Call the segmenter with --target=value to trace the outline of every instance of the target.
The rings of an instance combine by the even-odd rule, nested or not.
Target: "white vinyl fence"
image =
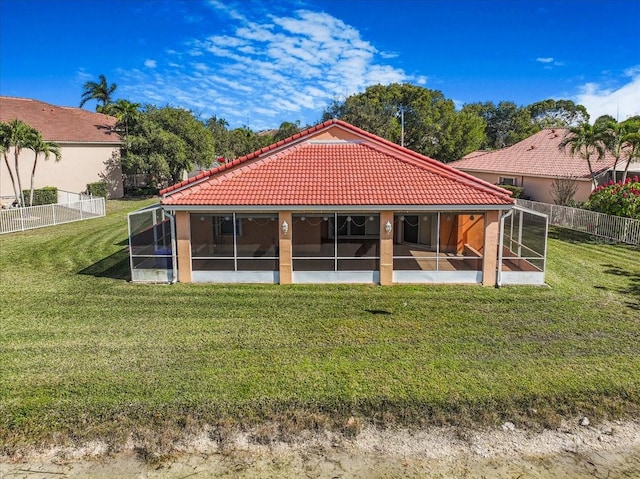
[[[587,233],[602,238],[617,242],[640,245],[640,220],[608,215],[592,211],[581,209],[517,199],[517,204],[528,209],[546,214],[549,218],[549,224]]]
[[[72,201],[63,203],[43,205],[23,208],[10,208],[0,210],[0,234],[8,233],[49,226],[99,217],[105,216],[106,212],[105,200],[102,196],[94,198]]]

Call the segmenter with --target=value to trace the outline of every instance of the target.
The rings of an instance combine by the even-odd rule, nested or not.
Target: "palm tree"
[[[622,150],[626,157],[626,165],[623,173],[622,182],[626,181],[629,167],[631,163],[640,159],[640,116],[635,116],[626,120],[621,123],[621,143],[623,148]]]
[[[96,112],[103,112],[104,108],[109,104],[113,102],[111,96],[118,86],[114,83],[108,85],[105,75],[100,74],[98,83],[91,81],[86,82],[83,87],[83,92],[81,97],[80,108],[89,100],[95,100],[103,105],[98,104],[96,107]]]
[[[16,200],[21,206],[25,206],[24,197],[19,170],[19,156],[23,148],[29,148],[31,138],[36,130],[24,122],[18,119],[15,119],[8,122],[8,127],[7,131],[8,137],[8,145],[14,149],[14,170],[18,188],[17,192],[14,183],[14,189]],[[7,160],[7,168],[9,164]]]
[[[59,145],[56,143],[48,141],[43,139],[42,135],[38,130],[33,130],[28,147],[28,148],[32,150],[35,154],[33,166],[31,174],[30,193],[30,200],[29,205],[33,207],[34,191],[34,179],[39,155],[43,154],[46,161],[53,154],[56,162],[61,160],[61,153]]]
[[[139,109],[140,105],[139,103],[133,103],[127,100],[119,99],[118,100],[105,106],[102,110],[102,112],[108,115],[116,117],[118,121],[118,126],[124,127],[124,133],[126,137],[129,131],[129,127],[136,119],[140,113]]]
[[[587,122],[583,122],[574,127],[570,127],[568,133],[560,143],[558,148],[565,150],[568,146],[571,156],[578,154],[587,162],[592,181],[593,189],[596,189],[598,185],[594,173],[592,161],[595,156],[595,161],[601,160],[604,157],[606,148],[604,143],[605,137],[601,125],[592,125]]]
[[[11,145],[11,129],[9,124],[2,122],[0,125],[0,150],[2,153],[3,157],[12,185],[14,193],[16,200],[18,199],[18,192],[14,175],[11,167],[9,161],[8,156]]]
[[[613,180],[616,181],[616,176],[617,166],[622,155],[623,142],[622,139],[623,133],[622,124],[617,122],[615,118],[610,115],[602,115],[595,120],[594,127],[600,131],[601,139],[607,152],[608,150],[614,157],[615,161],[612,169],[613,173]]]

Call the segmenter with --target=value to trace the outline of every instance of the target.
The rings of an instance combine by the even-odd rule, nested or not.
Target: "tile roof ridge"
[[[245,155],[234,159],[222,165],[217,166],[203,172],[193,177],[158,191],[161,196],[171,193],[226,170],[235,167],[248,161],[257,158],[266,153],[271,152],[291,143],[302,139],[322,129],[334,124],[339,120],[331,119],[306,129],[282,140]]]
[[[41,101],[30,98],[24,97],[19,97],[7,95],[0,95],[0,99],[23,100],[21,101]]]
[[[445,164],[437,160],[421,154],[415,151],[399,145],[347,123],[341,120],[335,119],[335,123],[357,132],[369,138],[374,141],[385,145],[393,150],[397,150],[423,162],[425,161],[438,169],[443,173],[451,177],[456,178],[462,176],[475,183],[477,182],[482,183],[492,191],[499,194],[504,194],[505,190],[485,181],[463,172]]]
[[[484,192],[495,194],[504,198],[511,199],[512,192],[499,187],[467,173],[456,169],[439,161],[411,150],[395,145],[405,153],[410,153],[410,158],[397,155],[390,155],[401,161],[438,174],[464,185],[469,186]],[[389,154],[389,152],[382,148],[377,148],[373,145],[369,143],[362,144],[376,150]]]

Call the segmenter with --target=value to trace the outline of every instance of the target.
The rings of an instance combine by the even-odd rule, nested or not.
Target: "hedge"
[[[58,197],[58,188],[49,186],[38,189],[34,189],[34,193],[33,204],[29,202],[31,190],[23,190],[23,193],[25,201],[25,206],[35,206],[40,205],[53,204],[57,203]]]
[[[511,191],[512,193],[513,198],[521,198],[523,193],[524,193],[524,188],[522,187],[510,185],[505,185],[499,184],[498,186],[504,189]]]
[[[101,197],[108,198],[107,186],[106,182],[95,182],[87,184],[87,192],[92,196],[97,197]]]

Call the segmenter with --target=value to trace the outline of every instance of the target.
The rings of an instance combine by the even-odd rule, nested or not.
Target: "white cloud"
[[[208,3],[213,9],[218,10],[222,13],[226,14],[231,18],[235,20],[243,20],[246,18],[242,14],[235,9],[230,6],[222,0],[209,0]]]
[[[147,99],[191,108],[204,114],[225,118],[233,128],[245,123],[249,117],[252,121],[251,128],[262,129],[278,126],[273,122],[300,120],[304,123],[318,121],[323,108],[334,99],[357,93],[370,85],[409,81],[422,85],[426,84],[428,77],[411,75],[385,61],[396,56],[379,52],[374,45],[362,38],[360,32],[341,20],[323,12],[300,10],[281,16],[255,13],[254,18],[250,8],[240,8],[221,0],[208,0],[208,5],[219,15],[225,17],[227,27],[222,31],[188,41],[181,48],[174,45],[167,51],[172,57],[170,63],[151,72],[130,71],[125,75],[138,84],[127,89],[131,95],[144,94]],[[151,64],[144,63],[148,68],[156,68],[158,63]]]
[[[635,115],[640,115],[640,65],[625,70],[625,83],[621,86],[610,88],[606,88],[595,82],[586,83],[581,87],[579,92],[575,97],[575,101],[585,106],[590,115],[592,121],[601,116],[606,114],[612,116],[620,121]]]
[[[555,59],[554,57],[538,57],[537,59],[536,57],[536,62],[544,64],[543,69],[547,70],[551,70],[555,67],[564,66],[564,63]]]
[[[76,73],[77,78],[83,82],[92,81],[93,81],[94,77],[94,75],[90,74],[83,69],[81,67]]]
[[[155,60],[148,59],[144,61],[144,66],[148,68],[156,68],[157,66],[157,61]]]

